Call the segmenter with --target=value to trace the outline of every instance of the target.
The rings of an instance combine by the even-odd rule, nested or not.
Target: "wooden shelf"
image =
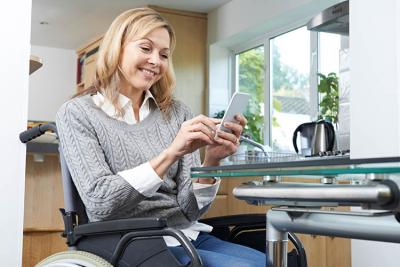
[[[30,57],[30,63],[29,74],[31,74],[37,70],[43,65],[42,61],[39,57],[32,55]]]
[[[24,228],[23,232],[26,233],[35,233],[39,232],[48,233],[52,233],[64,232],[64,229],[62,228],[41,228],[32,227],[28,228]]]

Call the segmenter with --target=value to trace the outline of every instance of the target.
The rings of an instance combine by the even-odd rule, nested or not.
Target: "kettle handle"
[[[335,131],[333,126],[332,123],[328,122],[326,122],[325,125],[327,126],[328,132],[328,138],[329,142],[327,150],[329,151],[333,151],[335,140]]]
[[[299,125],[295,130],[293,134],[292,140],[294,148],[296,153],[298,153],[297,140],[297,133],[301,130],[302,126],[303,125]]]

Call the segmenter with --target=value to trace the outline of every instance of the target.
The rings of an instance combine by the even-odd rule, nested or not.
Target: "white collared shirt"
[[[119,94],[118,103],[119,101],[120,106],[124,111],[124,117],[117,116],[117,112],[113,104],[106,98],[100,93],[98,93],[91,96],[95,104],[103,110],[107,115],[120,121],[123,121],[130,125],[138,123],[135,118],[131,100],[123,94]],[[150,109],[149,100],[150,98],[155,99],[148,89],[145,94],[144,100],[139,110],[139,121],[145,119],[150,113]]]
[[[159,188],[163,182],[150,164],[150,162],[146,162],[134,168],[118,172],[118,174],[123,178],[136,190],[146,197],[151,197]],[[135,118],[131,100],[127,97],[121,94],[120,94],[118,99],[120,106],[124,111],[123,117],[117,115],[117,111],[112,103],[99,92],[91,96],[94,103],[104,111],[107,115],[120,121],[123,121],[130,125],[138,123]],[[209,204],[216,196],[220,183],[220,179],[216,177],[216,182],[210,185],[208,184],[193,183],[193,189],[197,202],[199,210],[200,209]],[[189,239],[196,240],[199,233],[201,232],[211,232],[212,227],[206,224],[195,222],[189,227],[181,230]],[[145,119],[151,112],[149,99],[155,99],[148,89],[145,94],[144,100],[139,110],[139,122]],[[167,236],[163,238],[168,246],[177,246],[181,244],[173,237]]]

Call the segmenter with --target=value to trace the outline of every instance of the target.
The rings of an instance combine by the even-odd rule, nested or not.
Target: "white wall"
[[[29,57],[30,49],[31,1],[8,1],[2,3],[0,10],[0,34],[2,38],[0,45],[1,56],[0,73],[1,86],[0,109],[1,130],[0,135],[0,145],[1,149],[0,158],[1,179],[0,192],[0,209],[1,213],[0,228],[0,266],[22,266],[22,249],[24,194],[25,168],[25,147],[18,139],[19,132],[26,130],[28,94]]]
[[[374,1],[350,0],[350,76],[351,86],[350,95],[350,134],[351,158],[357,158],[400,156],[400,2],[396,0]],[[352,240],[352,267],[382,266],[389,267],[400,266],[396,259],[400,251],[400,244]]]
[[[355,0],[350,2],[350,40],[351,96],[350,115],[351,122],[350,133],[351,158],[355,158],[400,156],[400,59],[400,27],[399,23],[400,9],[400,4],[398,0],[372,1]]]
[[[76,58],[75,51],[71,50],[39,46],[32,46],[31,53],[41,58],[43,62],[43,66],[37,71],[30,76],[28,114],[28,119],[33,120],[54,121],[56,112],[60,106],[76,92],[76,87],[75,83],[76,79]]]

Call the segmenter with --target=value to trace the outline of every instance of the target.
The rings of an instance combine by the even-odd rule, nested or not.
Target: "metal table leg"
[[[287,253],[288,237],[288,233],[284,231],[281,231],[274,227],[267,218],[266,222],[267,222],[266,242],[267,264],[266,266],[271,267],[287,267]]]
[[[400,243],[400,224],[393,214],[385,212],[377,213],[336,212],[322,211],[305,211],[305,209],[285,208],[271,209],[267,214],[267,233],[266,237],[267,243],[267,267],[287,267],[287,253],[288,231],[292,232],[308,234],[324,235],[365,240],[370,240],[388,242]]]

